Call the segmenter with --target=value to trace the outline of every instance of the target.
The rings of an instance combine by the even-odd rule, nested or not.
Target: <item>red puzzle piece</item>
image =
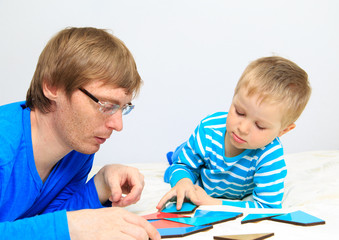
[[[192,227],[193,225],[186,224],[177,222],[175,222],[167,220],[161,219],[162,220],[154,221],[150,222],[154,227],[158,229],[167,228],[171,228],[188,227]]]
[[[154,213],[142,216],[144,218],[147,220],[163,219],[166,218],[177,218],[188,217],[190,216],[179,215],[181,214],[167,213],[161,212],[158,212]]]

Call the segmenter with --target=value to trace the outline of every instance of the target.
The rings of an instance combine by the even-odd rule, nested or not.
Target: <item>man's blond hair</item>
[[[106,30],[87,27],[85,28],[68,28],[61,31],[54,36],[46,45],[39,58],[35,72],[26,96],[26,105],[32,109],[36,108],[45,113],[50,111],[51,103],[49,99],[43,94],[43,83],[59,88],[64,89],[66,94],[69,98],[76,89],[96,80],[103,81],[104,84],[112,85],[118,88],[124,88],[128,94],[138,94],[142,81],[138,73],[136,65],[133,56],[121,40],[106,31]]]

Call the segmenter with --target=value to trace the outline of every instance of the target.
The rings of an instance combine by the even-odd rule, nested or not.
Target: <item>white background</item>
[[[144,85],[138,98],[134,101],[136,108],[131,114],[125,117],[123,131],[112,135],[111,139],[104,144],[96,156],[95,164],[118,163],[151,162],[166,161],[165,154],[187,139],[201,119],[207,115],[216,111],[228,111],[234,88],[242,72],[249,62],[257,58],[274,54],[288,58],[296,63],[308,72],[313,91],[310,101],[304,112],[297,122],[297,128],[281,138],[287,153],[320,150],[331,150],[339,148],[338,78],[339,60],[339,0],[278,0],[236,0],[232,1],[222,0],[123,0],[119,1],[109,0],[60,0],[56,1],[40,0],[0,0],[0,105],[25,99],[26,92],[34,72],[38,56],[49,39],[61,29],[71,26],[88,26],[109,29],[126,44],[134,56]]]

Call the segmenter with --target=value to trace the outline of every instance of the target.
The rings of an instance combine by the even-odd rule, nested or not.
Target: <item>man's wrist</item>
[[[103,204],[108,200],[110,195],[110,191],[105,182],[104,177],[103,169],[101,169],[94,177],[94,182],[99,199],[102,205]]]

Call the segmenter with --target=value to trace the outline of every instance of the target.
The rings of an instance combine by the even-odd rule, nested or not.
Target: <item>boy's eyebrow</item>
[[[261,124],[265,126],[265,127],[269,127],[273,126],[273,124],[263,119],[257,118],[259,119],[255,122],[258,123],[261,125]]]
[[[244,107],[239,106],[238,103],[233,102],[234,107],[236,108],[240,108],[242,111]]]

